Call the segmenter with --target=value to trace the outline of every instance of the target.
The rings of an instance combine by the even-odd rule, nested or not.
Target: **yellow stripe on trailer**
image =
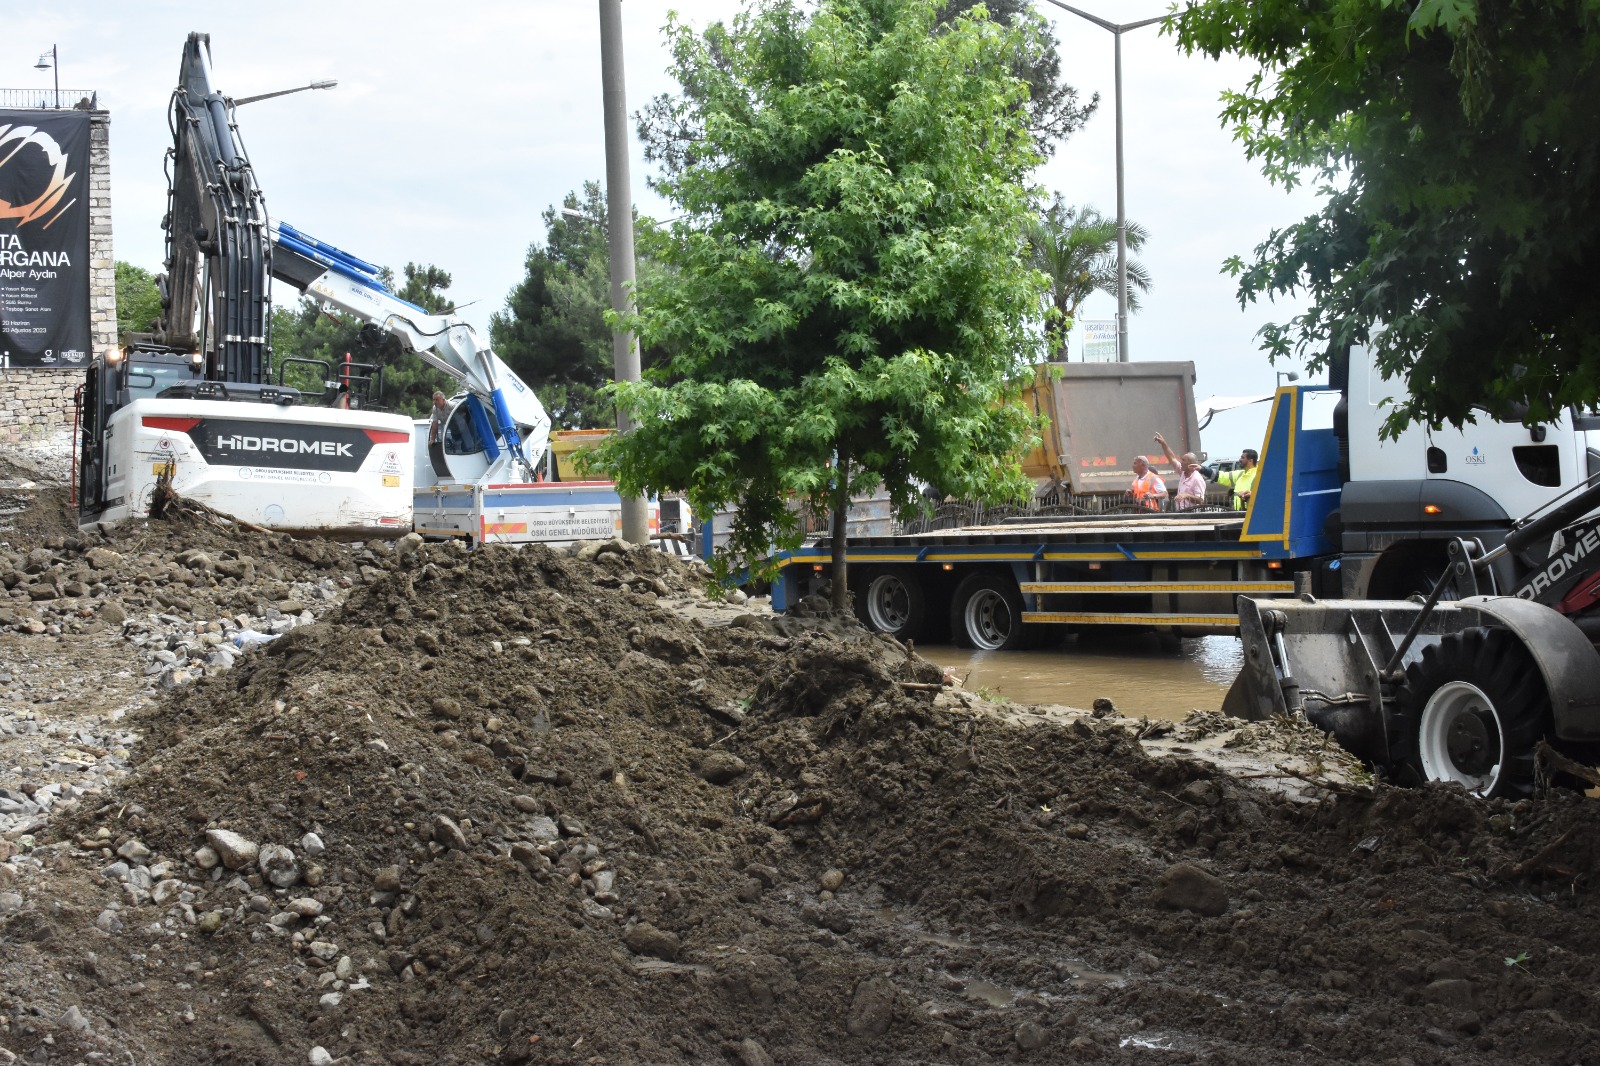
[[[1023,612],[1021,620],[1025,623],[1100,625],[1183,626],[1225,628],[1238,628],[1237,615],[1182,615],[1147,613],[1079,612]]]
[[[1268,595],[1294,593],[1293,581],[1250,581],[1209,583],[1109,581],[1105,582],[1025,582],[1020,585],[1021,592],[1040,594],[1063,593],[1244,593]]]

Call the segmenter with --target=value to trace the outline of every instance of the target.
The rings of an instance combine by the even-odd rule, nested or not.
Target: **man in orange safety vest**
[[[1135,478],[1129,491],[1138,506],[1151,510],[1162,510],[1168,498],[1168,491],[1165,483],[1161,476],[1150,469],[1147,457],[1140,455],[1133,458],[1132,467]]]

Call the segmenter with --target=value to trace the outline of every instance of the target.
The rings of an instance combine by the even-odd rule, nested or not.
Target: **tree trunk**
[[[850,459],[846,452],[840,451],[837,458],[830,527],[831,549],[831,604],[836,611],[848,610],[848,579],[846,555],[846,536],[849,501],[849,473]]]

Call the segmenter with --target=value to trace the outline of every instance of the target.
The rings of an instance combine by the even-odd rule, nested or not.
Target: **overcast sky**
[[[604,177],[597,4],[578,0],[463,0],[454,4],[274,1],[256,6],[64,1],[11,9],[0,48],[0,87],[50,90],[52,73],[33,69],[40,52],[58,46],[62,90],[94,89],[110,112],[116,257],[155,271],[161,269],[168,103],[188,31],[209,32],[216,87],[238,98],[332,77],[339,87],[246,105],[239,110],[239,127],[273,216],[368,260],[398,269],[407,261],[435,263],[453,274],[451,294],[480,329],[521,277],[527,246],[544,232],[539,212],[585,181]],[[1222,88],[1243,85],[1248,67],[1185,57],[1154,26],[1126,34],[1123,49],[1127,213],[1153,234],[1143,256],[1156,285],[1129,329],[1134,359],[1192,359],[1198,367],[1197,398],[1270,390],[1276,379],[1252,337],[1262,322],[1288,314],[1284,306],[1239,310],[1232,281],[1218,272],[1226,256],[1248,253],[1269,230],[1308,214],[1315,202],[1304,190],[1289,196],[1269,186],[1218,122]],[[1067,80],[1085,96],[1101,93],[1101,112],[1039,172],[1042,186],[1115,215],[1112,34],[1042,2],[1057,32]],[[660,32],[672,8],[697,27],[738,11],[737,0],[624,0],[629,110],[674,86]],[[1259,408],[1218,418],[1203,442],[1218,457],[1259,442],[1265,413]],[[1167,5],[1149,0],[1081,0],[1073,5],[1126,23],[1161,14]],[[647,169],[634,144],[634,199],[647,214],[671,214],[646,188]],[[1095,297],[1086,317],[1113,318],[1114,299]]]

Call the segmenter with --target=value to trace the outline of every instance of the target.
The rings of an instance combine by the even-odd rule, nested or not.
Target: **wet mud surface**
[[[1315,740],[1198,715],[1183,725],[987,703],[940,687],[941,668],[835,618],[710,610],[698,569],[653,553],[591,545],[583,552],[311,543],[228,531],[191,519],[81,538],[43,512],[17,515],[0,551],[0,637],[11,668],[0,696],[0,796],[23,796],[0,838],[0,1062],[193,1063],[953,1063],[1116,1061],[1238,1063],[1579,1063],[1600,1061],[1600,925],[1594,884],[1600,832],[1595,801],[1561,790],[1509,807],[1438,790],[1373,789],[1327,772]],[[228,634],[269,627],[280,635],[235,655],[218,651]],[[32,815],[41,788],[65,781],[61,799]]]

